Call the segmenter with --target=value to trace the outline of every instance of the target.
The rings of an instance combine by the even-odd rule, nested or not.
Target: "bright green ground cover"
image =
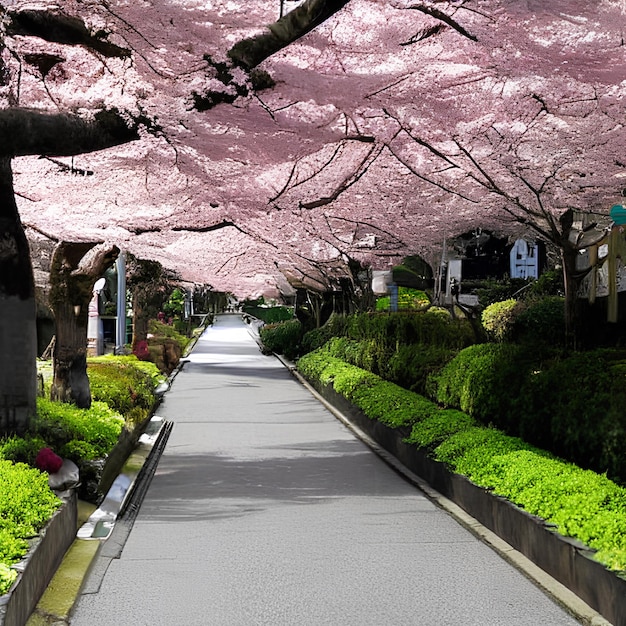
[[[90,362],[89,370],[94,400],[90,409],[80,409],[72,405],[50,401],[45,398],[38,398],[38,416],[32,423],[31,431],[24,437],[9,436],[0,441],[0,594],[7,593],[18,573],[9,567],[23,558],[29,549],[28,538],[35,537],[61,503],[48,486],[48,475],[32,467],[38,452],[45,447],[50,447],[59,455],[81,465],[86,462],[105,458],[116,444],[123,428],[147,419],[154,405],[154,389],[164,379],[153,363],[141,362],[133,356],[101,357]]]
[[[307,354],[298,361],[298,369],[308,379],[332,386],[369,416],[393,427],[411,427],[411,434],[405,440],[429,451],[433,458],[447,464],[451,470],[467,477],[476,484],[490,490],[554,525],[561,534],[575,538],[597,551],[594,557],[613,571],[626,571],[626,489],[600,475],[562,460],[515,437],[508,436],[498,429],[481,426],[471,417],[460,411],[442,408],[425,398],[391,383],[387,383],[375,375],[331,356],[322,349]]]

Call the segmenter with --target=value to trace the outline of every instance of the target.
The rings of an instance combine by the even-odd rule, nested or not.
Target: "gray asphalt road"
[[[127,625],[201,626],[320,625],[570,626],[578,623],[524,577],[386,465],[308,393],[275,358],[262,355],[238,316],[219,316],[215,325],[205,332],[158,412],[176,423],[135,523],[123,544],[104,547],[72,619],[72,626]]]

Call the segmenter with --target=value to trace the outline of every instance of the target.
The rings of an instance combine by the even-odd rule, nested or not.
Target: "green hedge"
[[[48,488],[48,475],[21,463],[15,464],[6,460],[0,460],[0,594],[6,593],[17,576],[17,572],[7,567],[21,560],[28,549],[29,545],[27,540],[37,534],[59,507],[62,501]]]
[[[165,378],[154,363],[137,359],[134,355],[124,356],[106,356],[88,358],[88,374],[92,396],[95,401],[105,402],[109,407],[122,414],[127,422],[141,423],[151,414],[155,401],[154,390]]]
[[[260,338],[266,350],[283,355],[288,359],[293,360],[300,354],[300,346],[304,332],[302,325],[297,319],[264,326],[259,330]]]
[[[626,456],[623,452],[626,430],[626,355],[623,351],[603,349],[550,359],[521,345],[509,344],[477,344],[461,351],[440,371],[429,378],[427,386],[429,397],[444,406],[460,409],[486,425],[491,424],[583,467],[606,474],[615,480],[626,481]]]
[[[618,571],[626,570],[626,490],[603,476],[580,468],[492,427],[479,426],[473,418],[458,411],[440,409],[433,403],[395,385],[383,384],[379,377],[331,356],[321,349],[305,356],[298,363],[298,369],[307,379],[333,385],[335,390],[350,399],[370,417],[376,417],[393,427],[412,425],[411,434],[404,440],[428,449],[434,458],[447,464],[451,470],[463,474],[478,485],[486,488],[555,525],[561,534],[576,538],[596,550],[595,558],[609,568]]]

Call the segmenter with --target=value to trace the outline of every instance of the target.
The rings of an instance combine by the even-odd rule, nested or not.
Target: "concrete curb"
[[[508,562],[516,568],[585,626],[613,626],[606,619],[569,589],[552,577],[521,553],[470,515],[459,506],[435,490],[423,479],[414,473],[357,426],[343,413],[316,391],[297,371],[294,364],[277,355],[276,356],[302,385],[341,422],[393,469],[418,488],[434,503],[449,514],[478,538],[489,546]]]
[[[79,528],[75,539],[66,553],[61,563],[26,624],[26,626],[58,626],[70,624],[70,619],[79,597],[106,540],[114,530],[116,521],[123,515],[126,507],[131,506],[136,493],[145,490],[142,485],[145,480],[151,480],[151,473],[145,469],[155,466],[165,444],[171,430],[171,423],[155,415],[150,421],[145,433],[140,437],[138,445],[128,458],[120,474],[113,484],[102,504],[90,515],[88,520]]]

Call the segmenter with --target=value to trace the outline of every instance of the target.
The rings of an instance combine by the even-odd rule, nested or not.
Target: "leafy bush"
[[[283,355],[287,358],[291,360],[295,359],[300,353],[300,346],[303,334],[303,326],[298,320],[294,319],[289,321],[273,324],[266,325],[260,329],[260,337],[264,346],[268,351]]]
[[[476,484],[485,488],[555,525],[562,535],[574,537],[596,550],[595,558],[610,569],[626,571],[626,489],[615,484],[606,477],[580,468],[495,428],[478,426],[472,418],[458,411],[441,409],[422,398],[388,383],[380,384],[380,378],[329,355],[329,350],[322,349],[304,356],[298,363],[298,368],[306,378],[333,385],[336,391],[342,393],[370,417],[384,420],[392,426],[412,424],[411,434],[406,440],[432,451],[432,457],[447,464],[451,470],[466,476]],[[612,355],[598,354],[597,358],[604,357],[614,379],[614,388],[626,389],[622,376],[626,376],[626,363]],[[624,398],[620,395],[615,405],[624,406]],[[402,405],[406,410],[394,413]]]
[[[260,306],[243,306],[243,312],[254,317],[261,320],[267,324],[273,324],[294,319],[293,310],[283,306],[266,307]]]
[[[418,344],[436,345],[458,349],[474,343],[474,333],[468,321],[459,319],[454,320],[447,311],[432,307],[426,311],[413,313],[363,314],[348,317],[346,321],[346,336],[357,341],[368,339],[372,339],[393,350],[404,344]]]
[[[526,373],[532,368],[533,356],[520,346],[508,344],[476,344],[461,351],[438,373],[430,377],[428,381],[429,396],[444,406],[458,408],[486,424],[491,422],[501,427],[510,427],[511,415],[511,407],[525,380]]]
[[[516,419],[519,424],[519,432],[524,438],[584,467],[603,473],[607,472],[610,477],[626,480],[626,459],[623,449],[626,433],[626,356],[623,351],[602,349],[577,354],[548,363],[527,377],[514,406]]]
[[[415,444],[419,447],[431,450],[433,449],[454,434],[477,426],[476,421],[465,413],[452,409],[442,409],[434,412],[423,420],[418,422],[413,425],[410,436],[404,441]]]
[[[411,310],[420,311],[425,309],[430,306],[430,299],[424,291],[416,289],[400,286],[398,289],[398,310]],[[391,300],[390,296],[384,296],[378,298],[376,302],[376,311],[389,311],[391,307]]]
[[[0,562],[0,595],[8,592],[11,586],[16,579],[18,575],[17,571]],[[0,546],[2,543],[2,539],[0,536]]]
[[[557,296],[552,296],[529,301],[524,308],[520,310],[514,321],[513,328],[513,338],[518,341],[530,343],[543,343],[563,345],[565,338],[564,298]]]
[[[346,328],[346,317],[333,313],[329,318],[324,325],[319,328],[310,330],[304,334],[301,344],[301,352],[305,354],[321,347],[332,338],[345,336]]]
[[[164,338],[173,339],[180,347],[181,353],[185,353],[184,352],[191,340],[190,338],[182,334],[172,326],[154,319],[149,321],[149,334],[153,335],[148,340],[148,344],[150,345],[153,339]]]
[[[48,475],[21,463],[16,464],[5,460],[0,460],[0,560],[6,567],[20,560],[28,550],[27,538],[35,536],[59,507],[62,501],[48,488]],[[0,593],[5,593],[16,577],[3,567],[0,576]]]
[[[21,462],[33,466],[38,452],[47,445],[45,441],[42,437],[32,434],[28,434],[23,437],[11,436],[0,442],[0,459],[11,461],[16,463]]]
[[[506,300],[494,303],[487,306],[482,313],[481,317],[482,325],[487,332],[489,337],[501,342],[510,337],[517,314],[521,311],[523,307],[517,300],[511,298]]]
[[[144,409],[144,416],[148,415],[153,408],[155,400],[154,391],[156,387],[164,378],[154,363],[143,362],[132,356],[112,356],[96,357],[88,359],[88,373],[93,400],[104,402],[110,407],[123,415],[127,415],[137,407]]]
[[[124,425],[124,420],[121,415],[102,402],[93,402],[90,409],[80,409],[73,405],[48,400],[44,398],[38,398],[37,407],[38,414],[35,424],[36,433],[46,441],[49,447],[59,450],[72,440],[84,441],[94,447],[98,457],[105,457],[116,444]]]

